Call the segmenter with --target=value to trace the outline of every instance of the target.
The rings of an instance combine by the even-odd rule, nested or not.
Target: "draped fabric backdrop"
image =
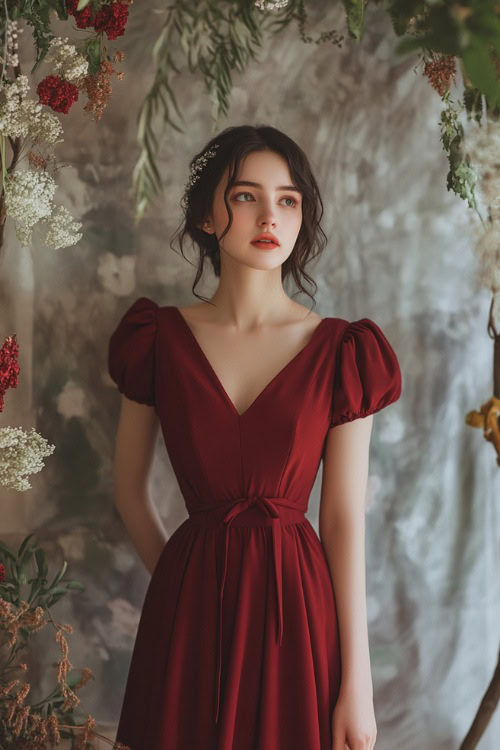
[[[497,560],[500,483],[494,452],[480,431],[464,425],[464,414],[490,398],[492,385],[492,341],[485,333],[490,296],[476,281],[475,238],[479,221],[462,200],[446,190],[447,161],[439,140],[440,98],[415,68],[416,58],[397,59],[392,51],[397,41],[383,11],[368,7],[365,38],[358,46],[347,39],[343,7],[322,1],[312,4],[310,32],[336,27],[345,34],[343,48],[301,43],[296,28],[286,28],[242,77],[235,75],[231,111],[219,125],[267,123],[286,131],[308,152],[321,189],[325,208],[322,225],[330,241],[318,263],[308,269],[317,282],[317,313],[354,320],[367,315],[380,325],[397,352],[404,377],[401,401],[374,417],[367,498],[366,539],[369,632],[379,750],[453,750],[468,728],[496,665],[500,608]],[[0,425],[33,426],[57,448],[26,494],[2,490],[1,539],[16,547],[23,535],[35,530],[55,570],[66,558],[70,577],[83,581],[87,591],[68,595],[54,607],[53,617],[76,627],[68,639],[72,665],[91,667],[95,677],[79,694],[85,708],[110,729],[117,722],[139,616],[149,578],[113,505],[112,455],[120,398],[106,370],[108,336],[131,301],[144,294],[160,304],[186,305],[197,301],[190,292],[195,268],[169,248],[169,239],[181,219],[179,200],[187,177],[189,158],[208,140],[210,103],[201,79],[183,74],[175,88],[188,127],[184,136],[170,129],[159,165],[166,187],[138,228],[134,230],[131,173],[139,152],[135,141],[137,111],[153,75],[150,51],[159,28],[152,1],[133,7],[126,35],[113,44],[126,51],[124,82],[113,79],[113,97],[100,123],[94,124],[78,102],[63,119],[65,142],[56,146],[59,160],[72,166],[59,171],[59,198],[83,224],[84,238],[74,247],[54,252],[40,243],[21,249],[9,220],[1,263],[1,337],[18,333],[21,371],[19,388],[8,392]],[[150,489],[170,534],[187,516],[160,434]],[[48,627],[34,636],[33,671],[31,702],[54,687],[58,648]],[[35,59],[28,29],[21,39],[20,57],[27,75]],[[484,750],[493,750],[500,728],[498,712],[479,745]],[[308,516],[317,530],[321,471],[310,502]],[[217,282],[208,269],[197,291],[210,296]],[[69,23],[55,26],[59,34],[74,36]],[[49,69],[43,65],[29,94]]]

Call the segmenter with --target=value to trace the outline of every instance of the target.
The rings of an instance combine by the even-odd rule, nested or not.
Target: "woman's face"
[[[231,228],[218,244],[221,250],[221,263],[224,263],[224,255],[230,256],[235,261],[253,268],[265,270],[281,266],[293,250],[302,222],[302,197],[298,188],[292,189],[293,183],[286,160],[274,151],[251,152],[241,163],[237,182],[251,182],[259,185],[245,185],[237,184],[230,189],[227,197],[233,216]],[[228,179],[227,168],[214,194],[213,213],[209,218],[210,228],[204,223],[203,229],[220,237],[230,220],[223,198]],[[253,240],[263,232],[271,232],[278,240],[280,245],[262,248],[253,244]]]

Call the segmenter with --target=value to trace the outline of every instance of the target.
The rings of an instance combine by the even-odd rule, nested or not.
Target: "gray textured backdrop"
[[[273,41],[243,76],[235,76],[230,115],[218,125],[265,122],[287,131],[308,152],[322,191],[326,211],[322,223],[330,243],[312,273],[318,284],[317,311],[324,316],[370,317],[382,327],[398,354],[404,376],[401,401],[374,417],[367,510],[367,592],[379,750],[454,750],[466,732],[496,664],[500,603],[497,569],[499,473],[493,451],[480,432],[464,425],[464,415],[491,395],[492,340],[485,334],[490,295],[477,285],[474,247],[478,221],[463,201],[445,190],[447,162],[439,141],[440,99],[414,67],[417,58],[398,59],[393,53],[396,40],[383,11],[368,9],[364,39],[360,46],[348,41],[342,6],[317,1],[310,31],[336,27],[345,34],[344,47],[304,45],[292,26]],[[167,188],[135,231],[129,179],[138,154],[135,140],[137,111],[151,80],[150,49],[156,37],[158,19],[152,2],[132,6],[127,35],[110,44],[126,50],[124,82],[113,79],[113,97],[99,125],[92,122],[79,102],[63,120],[66,141],[58,146],[58,158],[72,166],[60,171],[57,196],[83,223],[84,238],[74,247],[54,252],[37,243],[32,249],[19,247],[9,221],[0,269],[1,338],[17,331],[22,371],[19,388],[8,393],[0,425],[33,426],[57,447],[28,493],[2,492],[2,539],[13,545],[34,529],[55,566],[68,559],[70,576],[86,584],[85,593],[69,595],[54,609],[54,618],[75,625],[75,634],[68,636],[73,666],[91,666],[96,679],[79,693],[84,705],[103,725],[117,722],[140,611],[149,578],[133,548],[113,504],[111,462],[120,397],[106,371],[108,336],[131,301],[144,294],[161,304],[185,305],[196,301],[190,292],[194,268],[168,246],[181,217],[178,205],[191,156],[212,134],[208,127],[210,104],[201,81],[184,74],[175,86],[189,127],[184,136],[170,131],[159,166]],[[150,488],[170,533],[187,515],[160,436]],[[44,690],[54,685],[55,642],[48,653],[41,648],[33,654],[33,678]],[[498,713],[479,747],[492,750],[500,729]],[[23,72],[28,73],[34,58],[28,29],[23,41]],[[320,473],[310,503],[308,516],[317,529]],[[198,291],[210,295],[217,282],[208,272]],[[53,642],[47,628],[36,636],[40,645]],[[67,24],[55,24],[60,35],[76,36]],[[35,84],[49,71],[45,65],[37,75]]]

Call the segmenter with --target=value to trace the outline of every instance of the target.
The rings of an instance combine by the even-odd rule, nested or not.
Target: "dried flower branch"
[[[87,666],[75,671],[69,657],[69,648],[66,634],[73,634],[73,626],[68,623],[58,623],[52,617],[50,609],[60,598],[72,590],[84,590],[79,581],[65,579],[66,561],[49,586],[47,577],[48,569],[46,552],[31,540],[34,535],[30,534],[22,542],[16,554],[0,541],[0,645],[0,747],[15,747],[19,750],[47,750],[63,738],[76,740],[75,748],[95,748],[94,739],[100,739],[122,750],[131,750],[121,743],[114,743],[96,731],[96,720],[88,713],[82,723],[77,723],[73,710],[82,704],[77,694],[94,675]],[[19,652],[26,647],[32,634],[44,628],[48,623],[55,629],[55,641],[60,647],[60,658],[56,665],[57,686],[47,697],[37,703],[27,704],[26,699],[31,689],[30,681],[10,677],[13,670],[28,671],[25,662],[16,663]],[[24,594],[24,586],[30,586],[29,595]],[[32,568],[36,561],[36,573]]]

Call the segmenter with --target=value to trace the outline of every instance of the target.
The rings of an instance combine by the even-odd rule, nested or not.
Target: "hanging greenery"
[[[160,139],[153,120],[158,110],[162,116],[161,127],[184,132],[185,122],[174,93],[175,76],[181,72],[182,63],[173,51],[182,49],[189,72],[201,74],[211,103],[212,126],[215,131],[218,119],[228,113],[233,72],[242,73],[268,40],[294,21],[297,25],[299,39],[306,44],[330,43],[339,47],[344,37],[335,30],[324,31],[313,37],[306,34],[307,15],[304,0],[269,2],[245,0],[177,0],[165,7],[163,24],[152,51],[155,67],[154,80],[142,103],[138,119],[138,141],[142,150],[133,172],[133,182],[136,199],[136,223],[142,217],[154,194],[161,190],[161,178],[156,164]],[[396,36],[401,38],[394,51],[395,56],[418,52],[422,72],[444,101],[442,143],[449,157],[450,169],[446,185],[474,206],[474,175],[460,149],[462,133],[457,118],[459,104],[452,101],[449,90],[458,62],[465,85],[463,106],[468,115],[480,120],[484,105],[485,116],[497,119],[500,109],[499,66],[500,60],[500,10],[493,0],[464,0],[460,3],[438,0],[431,2],[412,0],[389,0],[383,4],[389,16]],[[370,0],[343,0],[349,36],[358,42],[362,41],[365,8]],[[382,4],[382,0],[371,0],[375,4]]]

